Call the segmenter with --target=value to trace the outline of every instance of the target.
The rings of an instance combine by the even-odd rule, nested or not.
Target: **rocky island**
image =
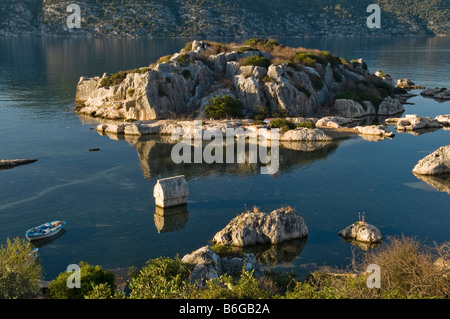
[[[93,117],[129,122],[175,119],[201,119],[236,118],[259,119],[283,117],[307,117],[340,116],[346,118],[359,118],[367,116],[388,116],[402,113],[404,109],[396,94],[396,89],[391,78],[369,73],[367,65],[360,59],[349,61],[334,55],[329,52],[311,49],[287,47],[272,40],[250,39],[242,44],[232,43],[226,44],[213,42],[197,41],[190,42],[180,52],[160,58],[157,62],[145,67],[90,78],[81,77],[77,86],[76,97],[77,105],[76,112]]]

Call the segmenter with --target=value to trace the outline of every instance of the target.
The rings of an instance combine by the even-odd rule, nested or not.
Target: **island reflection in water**
[[[145,178],[149,179],[155,176],[162,176],[167,177],[179,175],[185,175],[186,178],[211,175],[216,174],[229,174],[243,176],[253,175],[261,173],[260,168],[265,165],[259,162],[255,163],[249,163],[248,158],[248,142],[246,145],[246,159],[245,163],[213,163],[209,164],[205,163],[174,163],[171,156],[172,149],[177,142],[172,140],[170,135],[150,135],[140,136],[118,135],[104,134],[114,140],[126,140],[130,145],[135,146],[140,162],[141,169]],[[316,161],[325,159],[336,150],[340,142],[338,141],[309,141],[289,142],[279,141],[279,169],[277,174],[296,168],[306,167]],[[203,148],[208,145],[209,141],[204,141]],[[226,155],[226,149],[224,146],[223,153],[224,159]],[[194,148],[192,145],[191,154],[194,154]],[[235,144],[235,157],[236,155],[236,142]],[[270,155],[270,144],[268,149]]]

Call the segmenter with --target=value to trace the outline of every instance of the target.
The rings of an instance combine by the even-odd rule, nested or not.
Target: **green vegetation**
[[[209,100],[209,104],[205,108],[205,116],[209,118],[218,119],[233,117],[240,117],[242,114],[242,109],[243,107],[241,102],[232,97],[228,95],[223,95],[220,97],[216,97]]]
[[[120,71],[114,74],[110,75],[106,77],[101,80],[100,85],[102,87],[107,87],[121,84],[128,74],[133,74],[135,73],[144,74],[150,71],[152,69],[149,67],[145,67],[143,68],[138,68],[126,71]]]
[[[399,0],[362,0],[357,2],[348,0],[337,1],[321,0],[314,1],[300,0],[286,0],[281,3],[277,1],[261,0],[257,2],[244,0],[195,0],[175,1],[153,0],[80,0],[78,3],[83,10],[82,28],[71,32],[86,34],[95,34],[99,36],[148,37],[236,36],[244,33],[253,34],[269,34],[279,36],[330,35],[342,34],[360,36],[376,34],[389,35],[393,32],[397,35],[449,34],[448,22],[450,18],[450,3],[445,0],[410,0],[406,2]],[[14,33],[39,32],[43,29],[52,34],[69,34],[62,28],[67,18],[65,3],[57,0],[38,1],[25,0],[0,1],[0,30]],[[366,8],[371,3],[379,4],[383,13],[383,28],[371,31],[366,25]],[[265,40],[268,46],[271,40]],[[18,6],[22,10],[15,10]]]
[[[24,239],[15,238],[12,242],[8,237],[6,244],[6,246],[2,244],[0,248],[0,299],[22,299],[35,298],[39,293],[38,283],[42,275],[42,268],[37,259],[30,243]]]
[[[323,88],[324,84],[322,80],[319,76],[315,74],[311,74],[310,77],[313,88],[317,91],[321,90]]]
[[[68,289],[67,282],[70,273],[64,272],[51,282],[44,297],[63,299],[112,299],[116,298],[141,299],[153,298],[162,299],[180,298],[187,299],[257,299],[261,298],[294,299],[427,299],[434,298],[449,299],[448,268],[435,261],[448,261],[450,257],[450,241],[433,247],[425,247],[414,238],[403,237],[388,237],[385,243],[378,247],[369,251],[359,250],[354,256],[351,269],[344,270],[325,268],[310,273],[305,279],[297,280],[295,274],[266,271],[263,277],[255,278],[252,272],[244,270],[236,277],[226,273],[214,279],[204,280],[201,285],[190,280],[192,266],[182,262],[180,258],[161,257],[149,260],[141,269],[131,268],[128,276],[129,294],[118,291],[114,284],[114,275],[100,266],[94,266],[81,262],[81,288]],[[0,298],[36,298],[40,294],[37,284],[42,275],[39,263],[30,255],[31,247],[29,243],[19,239],[12,241],[8,239],[6,247],[2,245],[0,251]],[[367,288],[368,270],[370,264],[379,265],[381,272],[381,288]],[[225,246],[217,245],[211,248],[222,256],[242,256],[242,252]]]
[[[264,57],[255,56],[251,56],[240,60],[239,63],[242,66],[250,66],[250,65],[254,66],[258,66],[268,68],[272,63],[272,61]]]
[[[270,124],[272,128],[279,128],[281,133],[283,133],[289,130],[294,129],[296,128],[296,124],[293,122],[282,118],[278,118],[271,121]]]
[[[298,128],[306,128],[313,129],[315,128],[315,124],[311,122],[307,121],[306,121],[299,123],[295,126]]]
[[[167,299],[188,298],[193,287],[186,283],[191,270],[178,256],[173,259],[166,257],[162,257],[147,261],[146,265],[138,272],[133,275],[130,282],[130,287],[131,291],[130,296],[131,299]]]
[[[56,299],[83,299],[86,295],[90,295],[95,286],[102,285],[102,289],[107,291],[112,295],[115,289],[114,276],[112,273],[104,269],[100,266],[93,266],[81,261],[79,264],[80,268],[80,282],[81,288],[69,288],[67,285],[67,280],[72,273],[68,272],[60,273],[56,279],[50,283],[47,292],[49,298]]]
[[[135,93],[135,89],[129,89],[127,92],[127,93],[129,97],[133,97],[134,93]]]

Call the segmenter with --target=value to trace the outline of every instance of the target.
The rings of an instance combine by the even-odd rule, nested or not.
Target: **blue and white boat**
[[[65,221],[52,221],[33,228],[28,230],[26,234],[27,239],[31,241],[34,240],[38,240],[51,237],[57,235],[63,228],[66,223]]]

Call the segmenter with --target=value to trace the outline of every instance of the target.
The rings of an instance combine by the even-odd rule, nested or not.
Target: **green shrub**
[[[8,237],[6,245],[7,246],[1,245],[0,250],[0,299],[8,299],[17,298],[21,299],[26,298],[35,298],[39,293],[38,283],[42,276],[42,268],[35,256],[30,243],[24,239],[21,239],[17,237],[12,242]]]
[[[307,89],[303,87],[299,86],[296,86],[296,88],[302,92],[308,97],[312,96],[311,95],[311,92]]]
[[[264,83],[273,82],[276,80],[268,75],[266,75],[266,76],[262,78],[262,82]]]
[[[341,64],[341,59],[338,57],[332,54],[328,51],[323,51],[320,53],[320,57],[324,60],[322,60],[322,65],[325,60],[326,63],[330,63],[331,67],[334,68]],[[327,65],[325,64],[323,65],[325,66]]]
[[[189,70],[185,69],[181,72],[181,73],[185,79],[188,79],[190,77],[191,73]]]
[[[143,68],[137,68],[132,70],[124,71],[120,71],[116,73],[106,77],[102,79],[100,83],[100,87],[107,87],[121,84],[128,74],[137,73],[143,74],[151,70],[151,68],[147,67]]]
[[[333,77],[336,82],[341,82],[343,78],[343,76],[335,70],[333,70]]]
[[[174,60],[178,63],[183,65],[187,65],[187,64],[192,61],[191,60],[190,56],[187,54],[181,54]]]
[[[311,122],[307,121],[305,121],[300,123],[299,123],[295,126],[298,128],[302,127],[305,128],[313,129],[315,128],[315,124]]]
[[[319,76],[315,74],[311,74],[310,77],[313,88],[317,91],[321,90],[323,88],[324,84],[322,80]]]
[[[204,288],[198,290],[197,299],[266,299],[274,297],[271,292],[264,288],[260,283],[260,281],[253,276],[253,272],[243,270],[238,280],[234,281],[231,275],[223,275],[215,279],[211,279],[207,281]]]
[[[231,117],[240,117],[242,114],[242,103],[234,98],[228,95],[223,95],[220,97],[216,97],[209,100],[209,104],[205,108],[205,116],[209,118],[217,119],[221,119]]]
[[[257,119],[255,120],[250,124],[255,125],[262,125],[267,124],[263,121],[265,120]]]
[[[170,62],[170,59],[174,56],[171,54],[169,55],[167,55],[159,58],[156,63],[158,64],[162,63],[166,63]]]
[[[278,44],[275,40],[269,39],[266,40],[258,38],[250,38],[244,42],[244,45],[249,46],[256,46],[260,45],[261,46],[272,47],[278,45]]]
[[[111,75],[102,79],[100,83],[100,86],[103,87],[107,87],[117,85],[122,83],[122,82],[126,77],[128,73],[129,72],[123,71],[118,71],[120,72]]]
[[[268,59],[264,57],[255,56],[251,56],[240,60],[240,65],[243,66],[247,66],[251,65],[254,66],[258,66],[267,68],[272,64],[271,60]]]
[[[296,128],[296,124],[294,122],[286,120],[287,119],[278,118],[276,119],[271,121],[270,124],[272,128],[278,128],[280,129],[284,128],[284,130],[287,126],[288,130],[290,129],[294,129]]]
[[[258,106],[257,109],[257,111],[254,117],[256,121],[257,120],[263,120],[271,116],[271,114],[270,109],[266,106]]]
[[[297,52],[294,57],[293,61],[291,62],[298,63],[299,63],[305,66],[311,67],[315,67],[316,63],[322,64],[322,65],[326,66],[328,62],[327,61],[326,59],[320,56],[318,56],[308,52]]]
[[[135,91],[135,89],[129,89],[127,92],[130,98],[131,97],[134,95]]]
[[[178,256],[173,259],[168,257],[161,257],[147,261],[146,265],[136,274],[132,278],[129,286],[131,290],[129,298],[133,299],[176,299],[186,297],[190,295],[190,286],[185,283],[190,273],[189,268]]]
[[[243,47],[239,47],[236,51],[240,53],[251,51],[256,51],[258,50],[249,46],[241,46]]]
[[[55,280],[50,283],[47,292],[50,299],[84,299],[86,295],[89,295],[95,286],[102,284],[107,284],[110,290],[110,295],[114,295],[115,283],[115,278],[114,274],[104,269],[99,265],[94,266],[84,262],[80,262],[80,280],[81,288],[69,288],[67,285],[67,278],[74,273],[66,272],[60,273]]]

